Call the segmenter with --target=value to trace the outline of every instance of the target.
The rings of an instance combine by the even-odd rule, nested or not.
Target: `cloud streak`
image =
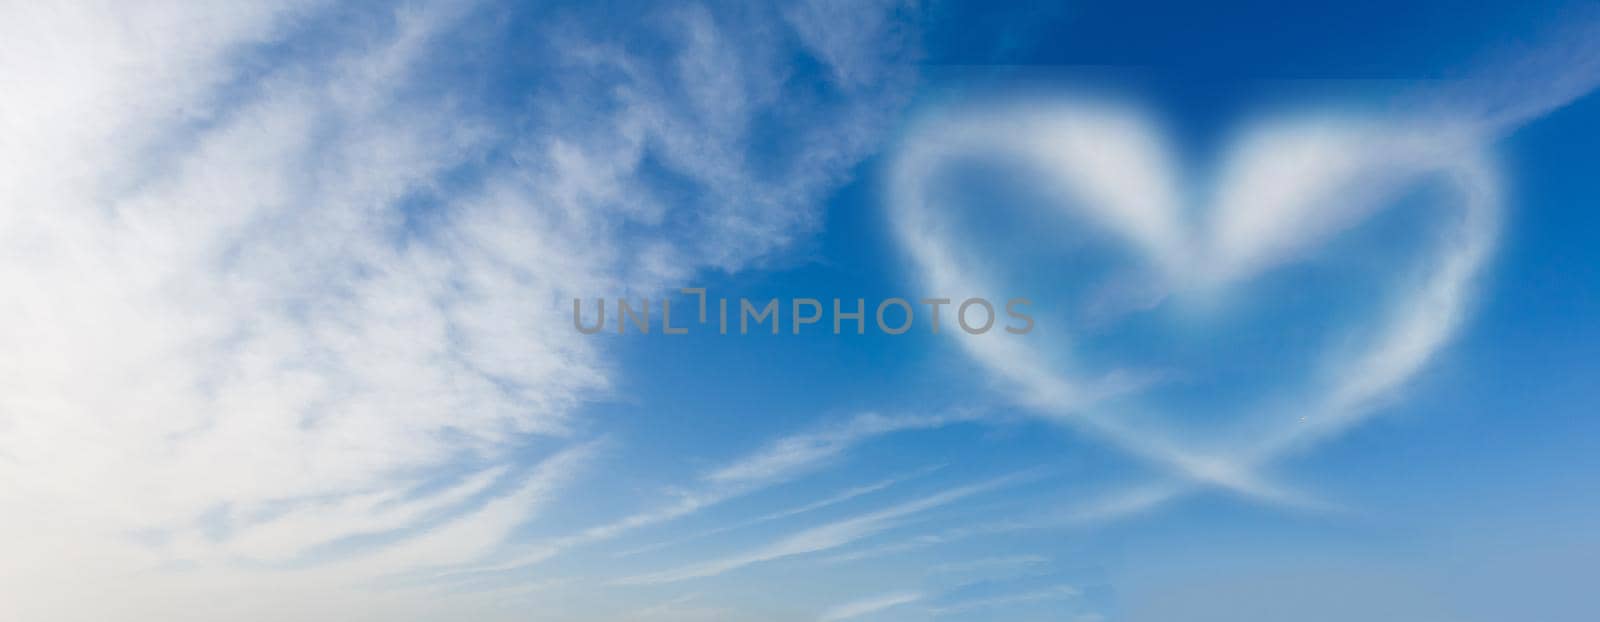
[[[1017,482],[1020,475],[1013,475],[956,488],[873,512],[799,531],[760,547],[738,554],[665,571],[640,575],[620,580],[625,585],[671,583],[715,576],[755,564],[834,549],[898,526],[908,517]]]
[[[892,592],[844,604],[831,608],[818,617],[818,622],[835,622],[854,619],[884,611],[897,607],[917,602],[924,599],[924,595],[917,592]]]
[[[925,474],[935,469],[924,469],[915,473],[899,476],[849,488],[831,496],[798,506],[757,516],[728,525],[693,533],[677,538],[617,553],[618,557],[631,556],[728,532],[796,516],[836,505],[883,490],[902,482]]]
[[[467,574],[504,571],[538,564],[568,550],[609,540],[639,529],[683,518],[729,500],[792,480],[820,468],[860,444],[888,434],[937,428],[974,419],[971,415],[888,416],[868,412],[841,423],[783,437],[703,476],[700,490],[681,494],[675,502],[590,527],[574,534],[538,543],[510,558],[460,571]],[[827,506],[886,487],[899,479],[895,479],[854,489],[836,497],[753,521],[759,523]]]

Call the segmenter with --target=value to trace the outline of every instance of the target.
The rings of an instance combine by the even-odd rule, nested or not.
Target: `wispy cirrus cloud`
[[[833,506],[886,489],[899,483],[928,473],[939,468],[935,467],[904,475],[884,479],[858,486],[851,487],[831,496],[801,505],[757,516],[718,527],[696,532],[683,536],[645,546],[615,553],[619,557],[625,557],[685,543],[732,531],[804,514]]]
[[[754,564],[834,549],[898,526],[910,516],[1016,483],[1026,475],[1020,473],[973,484],[961,486],[854,517],[804,529],[743,553],[664,571],[639,575],[622,579],[621,583],[635,585],[669,583],[715,576]]]
[[[904,591],[883,594],[839,605],[827,610],[818,618],[818,622],[836,622],[859,618],[901,606],[917,602],[924,598],[923,594],[917,592]]]
[[[984,598],[965,600],[930,609],[929,613],[936,617],[940,617],[1030,603],[1071,599],[1079,597],[1083,592],[1077,587],[1072,585],[1058,585],[1047,588]]]
[[[540,563],[571,549],[603,542],[637,530],[683,518],[730,500],[796,479],[821,468],[861,444],[890,434],[931,429],[974,420],[971,414],[894,416],[867,413],[830,425],[785,436],[705,474],[694,489],[676,494],[674,501],[611,521],[597,524],[570,535],[533,543],[520,552],[489,563],[461,570],[467,574],[505,571]],[[894,478],[852,489],[836,496],[797,508],[754,519],[746,523],[759,523],[832,505],[885,488],[903,478]],[[734,529],[745,523],[738,523],[726,528]]]
[[[21,295],[0,309],[0,444],[6,508],[0,530],[8,552],[0,577],[25,595],[0,607],[17,618],[95,619],[101,606],[137,617],[171,608],[160,594],[217,594],[191,602],[221,603],[245,585],[328,591],[386,575],[486,558],[589,461],[594,432],[574,413],[613,386],[601,343],[572,334],[556,300],[590,291],[653,291],[704,267],[733,270],[760,260],[816,227],[821,200],[870,151],[905,96],[911,40],[879,41],[871,32],[899,27],[896,6],[879,7],[875,22],[851,18],[856,37],[827,36],[834,13],[796,4],[793,13],[686,5],[642,10],[626,21],[604,21],[577,10],[536,15],[493,2],[341,8],[307,3],[244,3],[223,9],[169,3],[8,6],[0,31],[0,128],[0,285]],[[93,585],[131,573],[141,574],[140,595],[116,593],[59,610],[63,572]],[[813,59],[830,74],[798,85],[788,68],[798,58]],[[776,127],[797,139],[754,149]],[[647,52],[626,45],[635,34],[663,45]],[[334,601],[359,609],[372,603],[342,595]],[[159,569],[203,568],[188,576]]]
[[[865,415],[777,439],[639,505],[585,520],[568,536],[529,538],[529,524],[590,499],[581,485],[622,455],[582,413],[617,387],[607,342],[573,336],[560,302],[574,295],[658,292],[701,270],[737,271],[763,262],[821,227],[821,201],[848,178],[896,120],[915,78],[915,5],[813,1],[783,7],[681,4],[600,16],[581,7],[526,9],[494,1],[338,8],[322,2],[232,3],[226,9],[178,3],[7,4],[0,33],[0,275],[0,445],[1,616],[22,619],[525,619],[530,609],[555,618],[733,619],[749,612],[696,593],[639,609],[627,597],[799,556],[844,551],[821,562],[860,561],[981,536],[1110,520],[1210,486],[1300,508],[1327,506],[1268,477],[1275,460],[1359,424],[1441,350],[1459,325],[1496,230],[1492,209],[1467,209],[1450,230],[1450,254],[1430,264],[1365,355],[1337,361],[1298,425],[1266,431],[1258,445],[1202,446],[1095,411],[1103,402],[1148,387],[1150,378],[1116,373],[1063,380],[1039,354],[1003,346],[968,346],[1029,405],[1168,470],[1155,482],[1052,513],[942,529],[871,547],[932,514],[1007,487],[1009,479],[980,482],[789,530],[738,553],[639,573],[631,566],[564,577],[541,561],[688,518],[841,464],[876,440],[982,417]],[[1106,204],[1092,217],[1148,253],[1177,285],[1242,283],[1358,220],[1401,181],[1365,184],[1374,152],[1403,174],[1448,161],[1462,194],[1487,206],[1497,200],[1493,166],[1472,159],[1484,142],[1584,95],[1600,80],[1588,23],[1451,96],[1425,98],[1447,124],[1265,124],[1226,154],[1216,218],[1198,226],[1172,209],[1185,194],[1158,136],[1140,116],[1085,108],[915,135],[934,165],[939,150],[1014,149],[1072,171],[1070,189]],[[1048,588],[960,600],[928,590],[886,593],[821,612],[840,620],[935,602],[918,613],[988,615],[993,608],[1072,597]],[[916,474],[860,481],[799,504],[743,518],[716,515],[687,541],[862,504]],[[1114,291],[1106,313],[1158,305],[1181,286]],[[950,562],[935,573],[987,575],[1034,562],[1026,556]],[[957,262],[933,263],[940,287],[989,284]],[[1330,207],[1321,197],[1356,187],[1373,196]],[[456,589],[479,573],[500,575],[499,586]],[[671,532],[650,549],[687,540]]]

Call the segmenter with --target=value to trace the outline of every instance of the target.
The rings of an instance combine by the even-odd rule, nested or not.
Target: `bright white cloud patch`
[[[897,18],[888,9],[837,37],[827,8],[717,13],[697,5],[646,11],[627,26],[662,46],[645,52],[574,15],[542,20],[525,40],[494,28],[502,7],[410,4],[389,12],[279,3],[208,8],[184,3],[73,5],[8,5],[0,31],[0,128],[0,283],[10,298],[0,309],[0,505],[0,578],[8,587],[0,617],[64,619],[170,615],[268,581],[339,595],[328,606],[425,615],[388,599],[381,608],[334,586],[422,568],[469,562],[494,551],[592,459],[573,408],[610,386],[595,343],[572,332],[559,302],[581,293],[659,290],[707,265],[731,270],[761,258],[815,227],[820,201],[867,151],[904,95],[903,45],[876,36]],[[513,70],[531,55],[541,65],[509,94],[480,90],[471,75]],[[187,615],[278,618],[287,612],[247,599]],[[786,66],[796,57],[812,57],[831,74],[801,89]],[[87,584],[114,587],[92,602],[74,601]],[[766,145],[764,136],[779,130],[793,139]],[[543,455],[532,468],[516,456]]]

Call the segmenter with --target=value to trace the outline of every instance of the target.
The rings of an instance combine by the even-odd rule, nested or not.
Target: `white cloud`
[[[539,563],[567,550],[609,540],[639,529],[683,518],[729,500],[796,479],[822,467],[863,442],[892,433],[936,428],[973,419],[972,415],[887,416],[868,412],[838,424],[783,437],[703,476],[696,489],[678,494],[672,502],[611,521],[597,524],[570,535],[535,543],[518,553],[492,563],[468,568],[466,573],[499,572]],[[759,517],[754,522],[761,522],[829,505],[883,488],[897,479],[848,491],[837,497],[768,517]]]
[[[868,413],[853,418],[842,424],[825,427],[819,430],[784,437],[729,465],[716,470],[705,478],[716,484],[737,485],[791,477],[796,473],[815,468],[838,457],[851,448],[867,440],[895,432],[931,429],[977,419],[976,415],[966,413],[913,416],[893,416]]]
[[[899,504],[880,510],[802,530],[747,552],[665,571],[622,579],[622,584],[648,584],[676,582],[719,575],[754,564],[834,549],[897,526],[907,517],[1014,483],[1020,478],[1015,475],[950,489],[937,494]]]
[[[803,514],[829,507],[886,489],[896,484],[927,473],[934,469],[924,469],[912,474],[899,476],[848,488],[833,495],[805,504],[757,516],[730,524],[689,534],[642,547],[619,552],[615,556],[622,557],[634,555],[711,536]]]
[[[997,569],[1005,569],[1020,566],[1029,566],[1047,563],[1050,559],[1037,555],[1017,555],[1015,556],[989,557],[957,562],[942,563],[929,568],[929,573],[948,573],[963,574],[978,571],[991,571]]]
[[[796,48],[786,20],[775,12],[717,13],[697,6],[648,13],[629,23],[675,45],[662,56],[632,52],[583,23],[544,23],[534,35],[551,68],[511,112],[477,101],[470,78],[456,85],[436,67],[441,58],[492,72],[505,68],[494,54],[452,56],[463,37],[493,48],[495,35],[466,3],[411,3],[401,8],[327,9],[316,3],[250,3],[211,8],[184,3],[8,4],[0,34],[0,285],[13,295],[0,309],[0,543],[0,579],[22,596],[0,605],[0,615],[29,619],[98,619],[98,608],[159,617],[182,601],[221,602],[269,584],[324,593],[327,609],[368,610],[366,596],[315,586],[331,577],[349,581],[486,557],[582,464],[591,431],[573,413],[612,384],[598,341],[575,334],[559,301],[581,294],[653,291],[708,266],[731,270],[761,259],[815,228],[821,201],[869,149],[904,93],[883,81],[792,86],[786,64],[798,52],[870,64],[883,75],[901,75],[898,49]],[[349,538],[398,533],[390,543],[321,570],[273,567]],[[764,121],[779,118],[798,139],[765,149],[759,168],[748,156]],[[557,446],[532,478],[508,488],[530,446]],[[241,598],[229,618],[274,617],[285,608]],[[655,163],[693,188],[675,196],[655,186]],[[70,598],[90,584],[125,583],[94,604]],[[380,608],[410,619],[431,615],[396,598]],[[452,486],[433,486],[444,467],[465,475]],[[796,108],[794,91],[820,98]]]
[[[1081,595],[1081,590],[1071,585],[1056,585],[1048,588],[980,599],[974,599],[932,609],[929,612],[936,617],[945,616],[974,611],[1004,607],[1027,603],[1073,599]]]
[[[1054,190],[1088,212],[1112,234],[1123,237],[1151,256],[1168,290],[1219,289],[1287,257],[1380,206],[1399,185],[1431,172],[1447,172],[1463,189],[1462,221],[1414,296],[1395,302],[1390,318],[1378,318],[1379,327],[1391,327],[1367,348],[1371,357],[1341,376],[1370,396],[1393,387],[1411,375],[1445,337],[1494,236],[1494,182],[1453,126],[1424,127],[1320,121],[1279,123],[1258,129],[1225,158],[1216,208],[1209,213],[1210,228],[1190,232],[1180,226],[1183,204],[1176,199],[1175,167],[1165,159],[1158,135],[1136,114],[1107,105],[1045,102],[956,111],[926,124],[908,139],[895,165],[893,207],[899,239],[919,265],[929,286],[937,291],[986,292],[994,275],[978,274],[954,260],[951,248],[960,241],[938,221],[937,205],[924,186],[950,157],[999,152],[1050,172]],[[1102,411],[1106,397],[1139,388],[1121,383],[1116,372],[1099,377],[1052,368],[1047,357],[1022,340],[958,335],[962,346],[1017,391],[1021,402],[1075,425],[1142,458],[1165,464],[1192,481],[1218,485],[1260,498],[1301,505],[1313,502],[1260,479],[1253,461],[1236,458],[1252,448],[1233,447],[1207,452],[1168,439],[1164,430],[1134,427]],[[1356,388],[1335,388],[1308,400],[1315,405],[1336,397],[1340,403],[1313,407],[1321,426],[1343,426],[1359,412],[1345,395]]]
[[[1140,458],[1168,467],[1184,484],[1160,484],[1085,511],[1095,517],[1152,507],[1200,483],[1279,503],[1319,508],[1320,502],[1267,481],[1259,471],[1279,455],[1336,434],[1374,414],[1376,404],[1402,386],[1438,352],[1462,322],[1475,279],[1493,247],[1498,225],[1499,181],[1486,153],[1492,139],[1591,90],[1600,80],[1600,59],[1589,36],[1595,22],[1584,22],[1545,47],[1488,71],[1488,77],[1441,96],[1436,91],[1408,109],[1420,115],[1360,118],[1312,114],[1258,121],[1224,153],[1211,208],[1191,219],[1174,164],[1159,129],[1131,107],[1103,102],[1034,99],[943,110],[926,116],[908,133],[892,165],[890,199],[896,236],[932,291],[989,293],[1002,276],[962,258],[962,234],[941,217],[945,207],[929,187],[948,164],[975,157],[1008,158],[1061,202],[1150,259],[1160,291],[1156,296],[1226,296],[1228,289],[1269,267],[1289,261],[1382,208],[1401,191],[1429,175],[1442,177],[1455,194],[1455,213],[1440,225],[1446,239],[1372,324],[1370,340],[1357,353],[1332,361],[1312,394],[1299,397],[1303,417],[1278,417],[1286,425],[1252,431],[1222,447],[1200,447],[1179,441],[1169,430],[1133,423],[1107,410],[1108,398],[1138,393],[1144,384],[1124,370],[1095,371],[1073,366],[1071,335],[1050,344],[1046,353],[1020,340],[952,333],[966,352],[985,365],[1016,402],[1073,425]],[[1531,73],[1559,87],[1525,91]]]
[[[858,618],[922,600],[925,596],[916,592],[892,592],[844,604],[828,609],[818,618],[818,622],[835,622]]]

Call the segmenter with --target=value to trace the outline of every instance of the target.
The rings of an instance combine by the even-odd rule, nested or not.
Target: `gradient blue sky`
[[[743,4],[483,3],[6,6],[0,30],[0,281],[14,294],[0,316],[0,604],[4,619],[763,620],[1590,620],[1596,615],[1586,578],[1600,560],[1595,355],[1600,349],[1600,185],[1591,148],[1600,132],[1600,8],[1584,3],[1240,3],[1187,7],[1145,2],[1012,6],[959,2]],[[658,298],[681,287],[708,287],[713,298],[1030,297],[1039,325],[1030,335],[941,334],[857,335],[577,334],[570,321],[572,297]],[[673,319],[693,317],[693,297],[676,295]]]

